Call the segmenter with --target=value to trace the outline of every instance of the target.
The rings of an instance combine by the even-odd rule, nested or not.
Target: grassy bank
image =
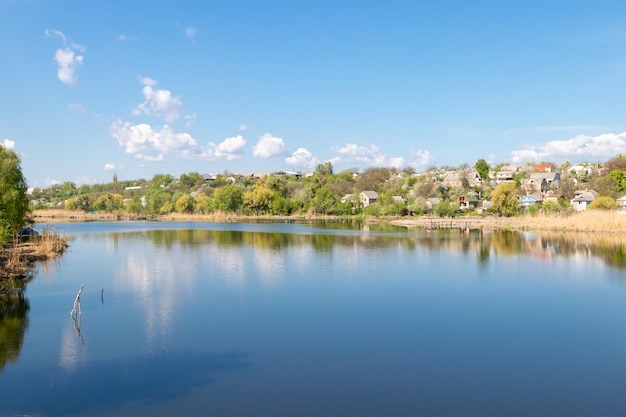
[[[35,262],[45,262],[55,258],[64,252],[68,248],[67,240],[59,235],[50,228],[46,228],[43,232],[36,236],[31,237],[27,242],[15,242],[4,245],[0,247],[0,278],[24,276],[29,267]]]
[[[524,215],[513,217],[479,216],[466,216],[451,218],[444,218],[429,216],[394,218],[381,218],[369,217],[363,220],[368,222],[387,221],[396,225],[408,227],[423,227],[431,229],[444,228],[471,228],[570,232],[601,233],[626,233],[626,214],[615,211],[588,210],[579,213],[557,214]],[[294,220],[339,219],[339,217],[327,216],[248,216],[218,212],[206,215],[173,213],[163,216],[156,216],[152,217],[127,215],[116,215],[108,213],[87,213],[80,211],[52,210],[36,210],[33,214],[34,219],[40,223],[131,220],[180,221],[215,222],[228,222],[270,220]]]
[[[559,232],[598,233],[626,234],[626,214],[615,211],[587,210],[579,213],[561,214],[524,215],[515,217],[486,217],[472,216],[453,218],[422,217],[406,218],[392,221],[393,224],[408,227],[421,227],[433,229],[442,228],[473,228],[488,229],[550,231]]]

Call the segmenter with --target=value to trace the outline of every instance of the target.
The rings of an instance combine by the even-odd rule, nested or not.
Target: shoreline
[[[523,215],[512,217],[482,216],[465,216],[444,218],[431,216],[407,217],[352,217],[330,216],[248,216],[232,214],[218,213],[207,215],[199,215],[195,214],[183,215],[174,213],[162,216],[131,215],[127,214],[117,215],[109,213],[87,213],[79,211],[51,210],[35,210],[32,216],[36,223],[92,222],[113,221],[150,221],[229,222],[262,221],[305,221],[350,219],[361,220],[367,223],[387,222],[394,225],[408,228],[443,229],[474,229],[528,231],[574,232],[612,234],[626,234],[626,213],[615,211],[585,211],[577,213],[559,214]]]

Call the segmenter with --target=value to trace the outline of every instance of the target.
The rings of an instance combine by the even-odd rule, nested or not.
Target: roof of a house
[[[362,191],[361,194],[370,199],[377,199],[378,197],[378,193],[374,191],[369,191],[369,190],[367,191]]]

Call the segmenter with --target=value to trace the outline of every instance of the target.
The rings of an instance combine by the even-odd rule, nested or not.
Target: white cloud
[[[104,167],[105,170],[108,171],[112,171],[116,169],[116,168],[115,164],[110,163],[106,163]]]
[[[245,123],[241,123],[243,124],[240,124],[239,129],[241,131],[245,131],[249,130],[249,128]]]
[[[83,64],[84,58],[83,54],[86,48],[82,45],[74,43],[60,31],[53,29],[46,29],[44,34],[48,37],[60,38],[63,41],[64,47],[56,50],[54,59],[58,66],[58,70],[57,75],[60,81],[68,85],[73,84],[77,78],[76,72]]]
[[[411,166],[417,170],[423,170],[429,166],[433,165],[434,161],[433,157],[428,150],[422,150],[420,149],[416,151],[411,151],[411,155],[412,161]]]
[[[240,135],[228,138],[223,141],[217,145],[209,144],[209,146],[214,148],[214,153],[216,158],[224,158],[230,160],[241,159],[241,155],[246,144],[246,140]]]
[[[197,28],[189,27],[188,26],[185,30],[185,35],[189,38],[194,38],[194,37],[197,32]]]
[[[0,142],[0,146],[4,147],[6,149],[10,149],[10,150],[14,149],[15,145],[15,142],[6,138],[1,141]]]
[[[134,115],[152,115],[164,118],[168,123],[172,123],[179,119],[180,115],[179,111],[182,106],[182,102],[180,97],[174,97],[170,90],[160,89],[152,89],[158,83],[149,77],[141,77],[140,80],[144,86],[142,90],[144,97],[144,101],[135,108],[132,113]]]
[[[47,177],[45,181],[46,184],[49,188],[49,186],[61,184],[61,181]]]
[[[186,126],[188,127],[192,125],[195,120],[197,116],[195,112],[194,114],[190,115],[185,115],[184,118],[186,122],[185,125]]]
[[[187,133],[175,133],[169,126],[165,125],[161,128],[155,131],[150,125],[142,123],[134,125],[129,122],[123,122],[119,121],[114,122],[110,129],[111,134],[125,150],[126,153],[133,154],[137,158],[151,161],[164,159],[164,155],[171,153],[179,153],[185,156],[201,153],[201,150],[197,142],[192,136]]]
[[[270,134],[271,133],[267,133],[262,136],[260,136],[257,145],[253,147],[253,156],[258,158],[265,159],[284,155],[288,152],[286,147],[282,138],[275,137]]]
[[[292,155],[286,158],[285,161],[288,165],[307,168],[311,169],[317,166],[319,162],[317,158],[313,156],[311,152],[306,149],[301,147],[296,150]]]
[[[382,154],[378,148],[373,144],[368,147],[360,146],[348,143],[345,146],[333,149],[339,154],[335,158],[331,159],[331,163],[337,163],[342,162],[347,163],[352,162],[363,163],[368,166],[383,167],[389,166],[396,167],[401,167],[405,163],[403,157],[390,157]]]
[[[562,160],[579,161],[605,159],[609,159],[620,153],[626,153],[626,132],[618,134],[611,133],[594,136],[584,135],[579,135],[566,140],[556,140],[536,145],[529,145],[519,150],[515,150],[510,153],[513,161],[517,163],[529,161],[552,160]]]
[[[215,160],[220,159],[232,160],[241,159],[241,155],[246,144],[246,140],[240,135],[228,138],[218,144],[210,143],[202,147],[189,133],[176,133],[169,126],[165,125],[159,129],[155,129],[146,123],[134,124],[117,120],[110,128],[110,134],[126,152],[141,160],[153,162],[163,161],[168,154],[189,159]]]

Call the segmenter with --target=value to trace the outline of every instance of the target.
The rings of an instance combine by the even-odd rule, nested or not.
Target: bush
[[[598,197],[591,202],[588,208],[590,209],[609,210],[613,210],[618,208],[618,204],[613,198],[606,196]]]

